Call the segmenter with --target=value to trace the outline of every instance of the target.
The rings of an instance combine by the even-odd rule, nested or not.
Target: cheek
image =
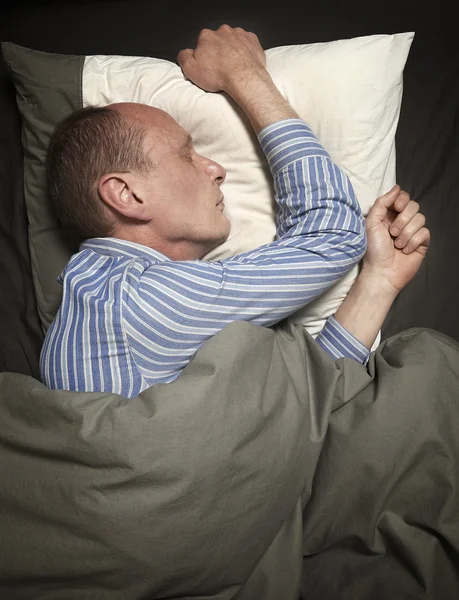
[[[208,211],[214,201],[214,192],[212,183],[204,171],[188,161],[181,161],[176,167],[167,174],[168,180],[168,188],[166,188],[166,198],[168,194],[170,204],[180,208],[180,213],[181,219],[187,218],[191,219],[199,213],[202,216],[203,211]]]
[[[176,174],[175,180],[171,182],[172,187],[176,195],[181,198],[185,203],[188,198],[192,203],[195,198],[201,196],[200,191],[203,187],[203,181],[201,176],[192,165],[187,164],[187,168],[183,168],[179,175]]]

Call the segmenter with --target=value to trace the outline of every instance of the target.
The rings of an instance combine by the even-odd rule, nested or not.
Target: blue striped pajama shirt
[[[52,389],[113,392],[132,398],[155,383],[174,381],[204,342],[234,320],[245,320],[259,325],[270,326],[291,314],[324,292],[346,274],[363,256],[366,249],[365,223],[349,179],[331,159],[309,127],[301,119],[285,119],[263,129],[259,134],[259,140],[268,162],[275,184],[277,207],[277,240],[251,251],[219,261],[174,261],[150,247],[114,238],[91,238],[82,243],[59,277],[63,287],[62,304],[46,335],[41,354],[40,366],[43,382]],[[334,358],[346,356],[366,364],[370,351],[331,316],[315,340]]]

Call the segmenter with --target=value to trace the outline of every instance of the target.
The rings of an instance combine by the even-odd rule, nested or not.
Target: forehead
[[[167,113],[147,106],[153,110],[145,110],[142,120],[144,126],[146,130],[146,143],[153,144],[157,147],[159,145],[173,149],[177,149],[187,144],[191,139],[189,133],[171,116]]]

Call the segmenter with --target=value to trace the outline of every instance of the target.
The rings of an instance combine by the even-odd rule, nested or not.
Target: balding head
[[[108,172],[145,171],[151,168],[152,164],[144,149],[145,129],[143,122],[135,117],[135,106],[129,107],[123,104],[119,105],[120,109],[109,110],[105,107],[88,107],[74,112],[59,124],[50,140],[47,159],[47,173],[49,192],[56,206],[58,219],[64,227],[71,229],[82,239],[109,235],[113,227],[113,220],[100,199],[97,188],[97,183],[101,176]],[[124,115],[132,114],[133,118],[123,119]],[[142,114],[142,104],[140,106],[138,114]]]
[[[176,123],[170,115],[161,109],[143,103],[129,102],[120,102],[107,105],[106,108],[113,110],[128,120],[143,123],[147,123],[153,126],[161,127],[165,122],[168,123],[172,122]]]
[[[194,260],[202,257],[219,243],[225,240],[229,233],[229,222],[223,212],[224,206],[220,186],[226,175],[223,167],[196,152],[190,135],[165,111],[145,104],[121,102],[102,107],[91,107],[75,113],[61,125],[51,145],[50,185],[53,189],[53,196],[60,205],[68,223],[78,228],[83,237],[114,236],[154,248],[174,260]]]

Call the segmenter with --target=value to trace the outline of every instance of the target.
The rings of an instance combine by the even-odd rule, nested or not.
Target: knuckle
[[[423,238],[430,238],[431,234],[430,230],[428,228],[424,227],[420,230],[422,232]]]
[[[418,212],[417,217],[420,223],[424,226],[426,222],[426,218],[424,214]]]
[[[198,40],[200,40],[207,37],[212,33],[213,33],[212,30],[211,30],[207,28],[203,28],[200,32],[198,36]]]
[[[187,53],[187,52],[183,50],[179,52],[177,56],[177,60],[178,64],[182,66],[186,65],[189,61],[189,53]]]
[[[409,202],[410,200],[410,196],[407,191],[401,190],[398,197],[398,202],[404,204]]]
[[[417,246],[421,244],[426,238],[426,229],[422,228],[412,236],[411,240],[411,244],[415,246]]]
[[[399,211],[400,210],[404,209],[410,201],[410,197],[408,193],[403,191],[402,190],[399,194],[395,204]]]

